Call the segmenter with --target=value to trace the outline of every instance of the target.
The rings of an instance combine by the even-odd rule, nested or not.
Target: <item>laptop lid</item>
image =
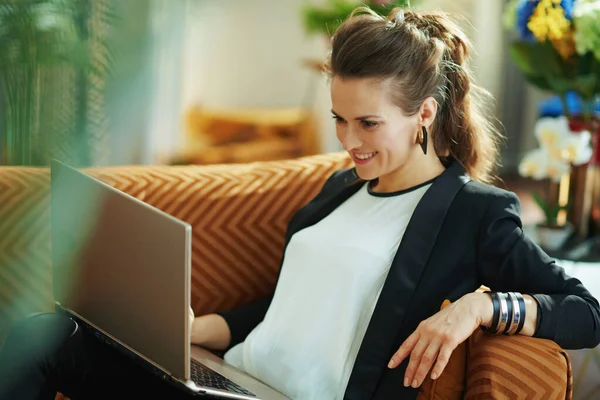
[[[191,226],[149,205],[57,160],[51,162],[51,232],[54,296],[60,306],[169,374],[184,380],[189,379],[190,343],[188,328],[191,267]]]

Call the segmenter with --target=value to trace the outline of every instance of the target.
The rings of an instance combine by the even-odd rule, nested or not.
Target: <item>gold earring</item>
[[[425,155],[427,154],[428,133],[424,125],[418,132],[418,140]]]

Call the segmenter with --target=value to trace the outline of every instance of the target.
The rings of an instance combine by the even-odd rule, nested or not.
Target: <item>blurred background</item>
[[[319,67],[328,50],[331,32],[359,2],[355,0],[126,0],[0,0],[0,165],[47,166],[53,157],[79,167],[142,164],[211,164],[274,160],[339,151],[330,112],[329,88]],[[478,84],[491,92],[496,101],[488,107],[506,140],[501,149],[500,175],[509,189],[520,191],[524,202],[533,206],[524,208],[524,220],[561,230],[560,245],[574,232],[587,239],[600,229],[600,177],[597,145],[600,42],[598,0],[411,0],[372,0],[365,3],[384,15],[395,6],[409,5],[415,9],[447,11],[455,16],[473,42],[472,66]],[[549,117],[556,122],[547,136],[565,145],[550,147],[539,139]],[[570,134],[584,130],[592,133],[575,138]]]
[[[327,83],[317,67],[328,49],[328,36],[336,17],[344,14],[344,5],[358,2],[291,0],[210,1],[206,0],[2,0],[0,11],[0,80],[0,160],[3,165],[47,165],[50,158],[56,157],[79,166],[230,162],[272,159],[339,150],[330,116],[330,103]],[[532,132],[538,101],[548,95],[529,85],[507,54],[510,32],[502,27],[505,0],[443,2],[439,0],[412,0],[413,8],[443,9],[459,16],[475,47],[473,66],[479,83],[495,95],[498,102],[492,107],[509,139],[503,149],[503,172],[514,173],[521,156],[536,145]]]

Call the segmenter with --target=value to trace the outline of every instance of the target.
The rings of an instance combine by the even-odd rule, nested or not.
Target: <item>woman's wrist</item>
[[[473,293],[469,293],[468,295],[472,304],[473,314],[479,327],[489,328],[492,324],[494,314],[493,309],[493,302],[491,297],[487,293],[479,292],[475,292]]]

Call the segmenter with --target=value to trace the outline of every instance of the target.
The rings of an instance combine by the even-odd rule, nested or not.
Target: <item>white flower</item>
[[[586,164],[591,159],[593,152],[591,145],[591,135],[589,131],[583,131],[575,133],[571,133],[560,142],[558,146],[562,154],[563,160],[574,165],[579,165]]]
[[[568,120],[564,115],[559,117],[546,117],[538,119],[534,128],[535,135],[539,142],[542,148],[549,150],[557,147],[562,140],[570,134],[570,130]]]
[[[563,160],[559,160],[553,159],[547,151],[542,148],[538,148],[527,153],[519,165],[519,174],[523,177],[535,179],[535,180],[550,179],[555,182],[559,182],[564,174],[570,172],[571,168],[569,163]]]
[[[547,165],[546,172],[547,177],[554,182],[559,183],[564,174],[570,173],[571,169],[570,163],[551,160]]]
[[[519,165],[519,174],[523,177],[532,178],[536,180],[546,179],[547,175],[549,161],[549,157],[546,151],[542,148],[538,148],[527,153]]]

